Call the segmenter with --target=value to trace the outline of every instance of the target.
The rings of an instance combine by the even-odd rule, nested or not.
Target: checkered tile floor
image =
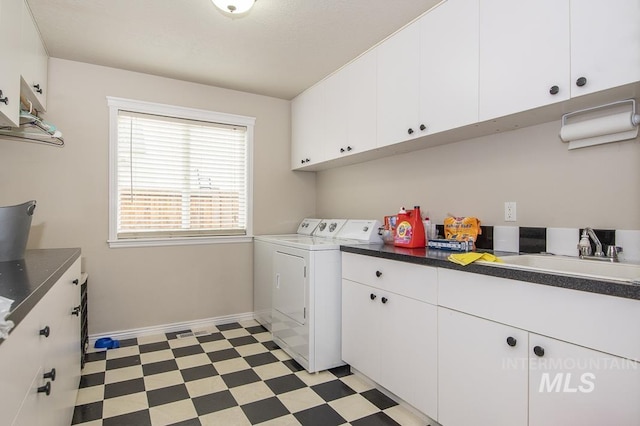
[[[176,338],[185,331],[121,341],[121,348],[87,354],[73,418],[73,425],[116,425],[120,426],[169,425],[212,425],[223,426],[261,424],[266,425],[316,425],[321,426],[344,425],[425,425],[420,419],[351,373],[346,366],[310,375],[274,343],[266,330],[254,321],[216,326],[206,330],[211,334]]]

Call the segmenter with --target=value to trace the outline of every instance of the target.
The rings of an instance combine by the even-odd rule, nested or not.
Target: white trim
[[[218,244],[239,243],[251,243],[254,237],[242,235],[244,236],[229,236],[207,237],[187,237],[165,238],[149,238],[108,240],[109,248],[115,248],[138,247],[150,247],[169,246],[192,245]]]
[[[253,227],[253,165],[254,127],[256,118],[252,117],[204,110],[107,96],[107,103],[110,111],[109,126],[109,208],[108,243],[110,248],[191,245],[227,243],[243,243],[252,241]],[[247,168],[246,235],[242,236],[176,237],[137,239],[117,239],[117,144],[118,110],[123,110],[174,117],[228,124],[245,126],[247,141]]]
[[[253,312],[244,313],[190,321],[134,329],[117,331],[92,335],[89,336],[89,342],[90,352],[94,351],[94,342],[100,338],[108,337],[117,340],[122,340],[179,331],[189,329],[193,330],[204,329],[208,327],[235,322],[239,322],[253,320],[255,316]]]

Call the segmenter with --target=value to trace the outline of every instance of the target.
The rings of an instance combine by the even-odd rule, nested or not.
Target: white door
[[[438,420],[442,425],[453,426],[485,425],[500,426],[527,426],[528,385],[528,333],[522,330],[444,308],[438,308],[439,406],[438,411]]]
[[[377,61],[378,65],[377,86],[378,97],[377,106],[377,143],[379,147],[393,144],[418,137],[422,134],[419,129],[420,63],[420,46],[419,42],[420,30],[417,22],[397,33],[377,47]]]
[[[572,425],[595,426],[603,425],[632,426],[640,425],[640,363],[631,361],[600,352],[535,334],[530,334],[530,342],[529,417],[529,426],[561,426]]]
[[[307,90],[293,99],[291,108],[292,120],[292,169],[299,169],[325,160],[325,154],[323,148],[325,121],[325,90],[321,82]]]
[[[571,0],[571,96],[577,96],[625,84],[640,81],[640,0],[619,0],[595,1]],[[581,86],[576,85],[579,78],[585,78],[585,84]]]
[[[551,0],[525,1],[501,0],[480,0],[480,48],[479,117],[480,121],[508,115],[568,99],[570,95],[569,75],[570,63],[569,0]],[[557,87],[557,92],[551,88]],[[609,7],[608,3],[602,7]]]
[[[427,128],[426,132],[431,134],[474,123],[478,121],[478,69],[479,65],[478,26],[478,0],[450,0],[443,3],[420,19],[421,66],[420,118]]]
[[[287,317],[293,320],[300,325],[305,324],[306,318],[306,292],[307,268],[306,261],[303,257],[278,251],[274,255],[274,272],[275,278],[273,296],[273,308]]]
[[[347,100],[347,145],[346,152],[340,152],[341,156],[370,150],[376,147],[377,124],[376,120],[377,100],[377,53],[375,49],[366,53],[345,67],[342,72],[346,73],[349,84]]]

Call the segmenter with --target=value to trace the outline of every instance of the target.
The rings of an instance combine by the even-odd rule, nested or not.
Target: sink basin
[[[592,278],[640,283],[640,265],[624,263],[615,263],[604,261],[582,259],[564,256],[537,255],[532,255],[506,256],[499,258],[505,263],[499,263],[481,262],[484,264],[497,266],[508,267],[546,272],[553,272],[557,273],[581,276],[587,278]]]

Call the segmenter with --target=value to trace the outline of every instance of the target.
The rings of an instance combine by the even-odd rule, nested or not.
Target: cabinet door
[[[531,2],[504,0],[480,0],[480,50],[479,119],[482,121],[523,111],[568,99],[570,95],[569,76],[570,63],[569,0],[543,0]],[[553,95],[551,89],[555,85],[559,91]]]
[[[377,61],[378,65],[377,86],[378,99],[377,106],[377,146],[382,147],[418,137],[424,134],[419,129],[420,85],[420,27],[417,21],[397,33],[377,47]]]
[[[444,308],[438,308],[438,366],[439,396],[438,422],[447,426],[490,425],[519,426],[527,426],[528,332]],[[510,340],[511,345],[506,341],[510,337],[516,341]]]
[[[478,16],[479,0],[450,0],[443,3],[420,19],[421,66],[421,88],[420,105],[421,122],[427,126],[426,132],[431,134],[474,123],[478,121],[478,64],[479,58],[478,35]]]
[[[380,297],[380,292],[374,288],[351,281],[342,279],[342,359],[356,369],[376,382],[379,376],[380,353],[379,348],[379,332],[380,314],[378,301]]]
[[[25,3],[22,14],[21,37],[21,51],[20,70],[22,91],[39,111],[45,111],[46,107],[48,56],[41,39],[40,34],[35,24],[28,5]]]
[[[325,101],[324,112],[325,119],[324,132],[324,139],[326,159],[330,160],[341,157],[346,150],[348,143],[347,138],[347,124],[349,120],[348,101],[349,96],[348,91],[349,84],[348,75],[343,69],[328,77],[321,85],[324,92]]]
[[[1,53],[0,79],[0,125],[17,126],[19,123],[20,97],[20,71],[19,67],[20,57],[20,32],[21,16],[22,10],[25,6],[22,0],[0,0],[0,55]]]
[[[342,156],[369,150],[376,148],[377,122],[376,122],[377,100],[377,50],[371,50],[348,65],[343,70],[347,75],[348,84],[347,110],[346,120],[347,124],[347,152],[341,152]]]
[[[597,425],[636,426],[640,423],[640,363],[635,362],[539,335],[531,334],[530,339],[531,356],[529,387],[529,426]]]
[[[321,83],[310,88],[295,98],[292,102],[292,169],[302,169],[307,166],[315,164],[324,160],[323,144],[324,138],[325,121],[324,108],[324,94],[322,85]]]
[[[377,298],[380,309],[380,328],[377,338],[379,342],[380,360],[380,384],[432,418],[437,418],[437,386],[438,382],[437,369],[437,311],[435,306],[406,297],[391,293],[383,293]]]
[[[633,82],[640,81],[640,0],[612,0],[604,2],[588,2],[580,0],[571,0],[571,95],[577,96]],[[586,84],[578,87],[575,83],[582,77],[586,78]]]

